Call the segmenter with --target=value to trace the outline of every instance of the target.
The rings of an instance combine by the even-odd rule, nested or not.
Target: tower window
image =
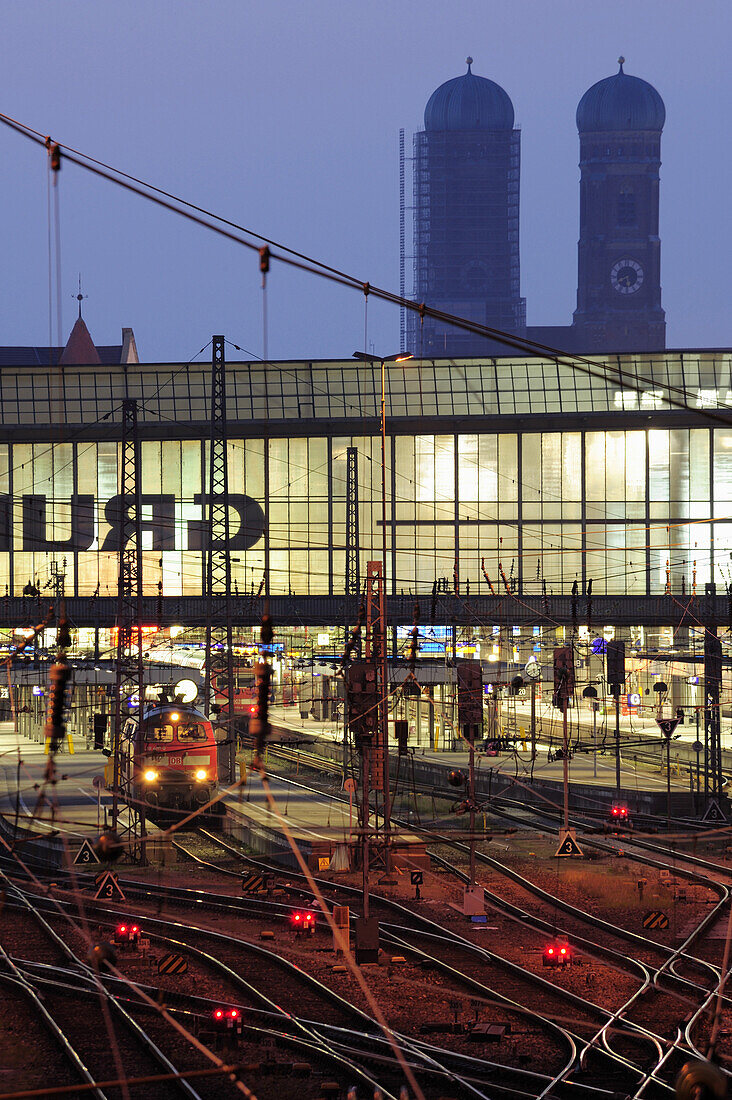
[[[617,215],[617,222],[619,226],[631,226],[635,225],[637,220],[636,209],[636,198],[633,190],[622,190],[618,196]]]

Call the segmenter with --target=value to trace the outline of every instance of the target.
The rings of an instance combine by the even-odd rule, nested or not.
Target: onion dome
[[[471,68],[473,61],[469,56],[467,60],[468,69],[466,74],[443,83],[432,94],[426,106],[424,117],[425,131],[435,131],[512,130],[514,123],[514,110],[511,100],[503,88],[493,81],[473,74]]]
[[[665,108],[662,98],[651,84],[639,78],[624,73],[623,66],[625,58],[619,59],[619,72],[613,76],[599,81],[586,91],[579,103],[576,116],[577,126],[580,133],[604,131],[662,131],[665,119]]]

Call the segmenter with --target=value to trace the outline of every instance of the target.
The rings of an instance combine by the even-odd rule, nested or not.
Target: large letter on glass
[[[142,519],[141,530],[152,532],[152,551],[175,550],[175,497],[171,494],[141,494],[141,506],[152,505],[152,519]],[[134,503],[133,497],[127,496],[123,499],[122,495],[116,495],[107,502],[104,513],[110,529],[101,547],[102,550],[114,551],[119,549],[122,528],[130,509]]]
[[[232,525],[228,548],[221,541],[217,541],[211,548],[217,550],[241,551],[251,549],[263,535],[265,527],[265,515],[259,503],[247,495],[230,493],[227,499],[230,508],[239,514],[239,526]],[[205,520],[188,521],[188,550],[201,550],[210,548],[207,533],[207,525]],[[195,504],[205,504],[207,499],[206,494],[197,494],[192,498]]]
[[[23,550],[43,552],[68,551],[86,551],[92,545],[94,537],[94,497],[90,495],[71,495],[71,534],[67,540],[48,540],[46,536],[47,497],[40,495],[23,495]]]

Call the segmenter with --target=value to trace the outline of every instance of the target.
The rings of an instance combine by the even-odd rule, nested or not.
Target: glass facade
[[[561,593],[592,578],[594,594],[649,595],[731,580],[732,522],[732,420],[727,428],[726,402],[732,401],[729,353],[684,353],[619,358],[606,370],[598,360],[587,372],[536,359],[406,363],[388,366],[386,473],[387,571],[389,591],[430,593],[436,580],[477,595],[502,590],[501,572],[522,594]],[[61,380],[43,370],[1,370],[3,441],[0,445],[0,591],[19,596],[30,581],[42,590],[52,576],[52,563],[65,563],[66,592],[77,596],[116,594],[120,399],[138,397],[141,446],[145,593],[169,596],[202,594],[209,367],[136,366],[70,369]],[[368,561],[382,556],[380,364],[288,363],[267,366],[233,363],[227,371],[233,584],[240,595],[258,591],[267,573],[271,594],[340,595],[345,589],[347,448],[358,454],[359,556],[361,579]],[[247,499],[260,505],[267,522],[259,529],[244,531]]]
[[[728,409],[732,402],[732,351],[668,352],[589,357],[573,364],[524,357],[459,361],[423,359],[389,365],[386,408],[387,417],[574,414],[592,412]],[[0,368],[0,427],[49,423],[93,426],[118,417],[123,397],[138,400],[140,423],[174,424],[205,422],[209,416],[210,367],[202,364],[166,365],[127,364],[116,367],[69,367],[58,378],[46,368]],[[228,415],[232,422],[353,419],[380,416],[380,368],[378,359],[373,365],[350,362],[232,363],[227,366]]]

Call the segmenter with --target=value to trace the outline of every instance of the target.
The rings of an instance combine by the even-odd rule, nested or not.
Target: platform
[[[19,851],[28,851],[57,866],[63,865],[69,857],[73,858],[86,839],[93,844],[111,822],[112,794],[103,787],[104,771],[109,759],[100,751],[78,746],[68,740],[56,757],[56,782],[50,785],[44,779],[48,762],[45,746],[14,730],[13,722],[0,722],[0,835],[9,843],[16,842]],[[129,812],[123,805],[118,814],[123,835]],[[154,845],[160,831],[148,824],[149,844]]]
[[[537,742],[537,755],[532,768],[530,748],[492,755],[476,751],[476,792],[481,799],[500,793],[533,801],[544,798],[556,804],[561,803],[563,795],[563,763],[561,759],[550,760],[558,748],[557,740],[540,737]],[[580,752],[573,754],[569,762],[570,806],[575,809],[603,809],[617,799],[614,742],[608,737],[604,753],[590,754]],[[620,797],[635,812],[665,814],[667,807],[667,775],[662,762],[660,738],[656,735],[659,765],[653,766],[633,758],[633,748],[621,745]],[[273,707],[270,720],[276,729],[275,740],[293,739],[313,748],[334,760],[342,759],[342,732],[331,722],[319,723],[311,719],[303,719],[281,707]],[[421,784],[444,787],[448,772],[455,769],[467,773],[468,747],[459,741],[460,749],[435,751],[424,747],[410,748],[409,758],[415,781]],[[696,774],[693,766],[675,758],[677,742],[672,742],[671,769],[671,811],[673,816],[693,816],[702,811],[703,793],[696,792]],[[391,773],[395,775],[399,759],[391,742]]]
[[[276,811],[271,807],[257,772],[250,773],[240,795],[229,796],[226,800],[227,814],[224,829],[260,853],[292,867],[297,867],[297,860],[287,837],[288,833],[313,871],[334,869],[347,870],[357,843],[358,813],[355,797],[352,806],[306,790],[271,776],[269,785],[276,805]],[[429,863],[424,842],[418,835],[396,828],[392,835],[392,855],[395,866],[427,868]]]

